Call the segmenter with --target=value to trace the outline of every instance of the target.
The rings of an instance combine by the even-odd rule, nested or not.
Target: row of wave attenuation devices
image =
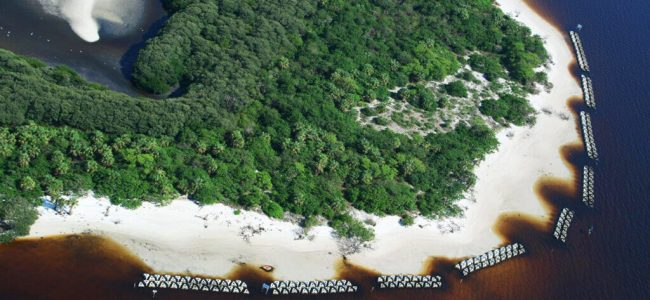
[[[315,295],[324,294],[347,293],[353,293],[358,291],[358,287],[354,285],[348,280],[326,280],[322,281],[274,281],[268,286],[268,290],[270,290],[272,295],[287,295],[292,294]]]
[[[589,207],[594,207],[595,198],[594,191],[594,172],[592,167],[588,166],[583,166],[583,182],[582,201]]]
[[[582,111],[580,113],[582,129],[585,143],[585,146],[589,157],[594,160],[598,159],[598,153],[594,139],[592,127],[591,118],[589,113]]]
[[[588,77],[584,75],[581,75],[582,88],[585,101],[585,102],[589,108],[595,109],[596,105],[594,96],[592,80]]]
[[[578,63],[580,67],[583,71],[589,72],[589,67],[584,50],[580,37],[577,32],[571,31],[570,30],[570,35],[573,45],[575,49],[578,62]]]
[[[379,284],[379,288],[438,288],[442,287],[442,280],[441,276],[437,275],[434,276],[430,275],[385,275],[377,277],[377,283]]]
[[[461,271],[463,276],[466,276],[471,273],[487,267],[489,267],[514,257],[524,254],[526,251],[523,245],[518,243],[514,243],[495,249],[489,251],[483,254],[462,261],[454,266],[455,268]]]
[[[558,218],[553,234],[555,238],[563,242],[566,242],[568,231],[574,216],[574,212],[567,208],[564,208],[561,212]]]
[[[246,294],[250,294],[246,283],[239,280],[227,280],[215,279],[187,276],[160,274],[153,274],[143,273],[143,280],[136,284],[137,287],[146,288],[161,288],[185,290],[205,291],[212,292]]]

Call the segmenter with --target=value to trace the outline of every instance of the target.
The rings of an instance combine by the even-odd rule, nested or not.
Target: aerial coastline
[[[528,98],[538,113],[535,126],[506,128],[497,134],[500,144],[498,151],[489,155],[475,170],[478,180],[467,200],[461,201],[461,206],[467,207],[464,217],[434,221],[417,218],[414,227],[399,226],[399,217],[378,217],[363,215],[375,223],[375,238],[368,247],[346,257],[349,261],[387,274],[404,273],[420,273],[424,263],[430,256],[461,257],[480,253],[502,244],[502,238],[492,229],[502,213],[520,213],[542,222],[550,220],[549,209],[539,200],[534,188],[540,177],[545,176],[571,180],[573,175],[559,153],[561,147],[580,140],[575,128],[575,120],[567,104],[568,99],[580,95],[580,87],[567,68],[575,61],[565,35],[546,22],[522,1],[498,0],[502,10],[511,15],[542,37],[553,62],[548,71],[548,77],[553,86],[550,93],[543,92]],[[82,198],[71,216],[61,216],[39,207],[41,216],[32,227],[30,237],[89,232],[110,237],[140,257],[155,270],[162,272],[187,272],[210,275],[224,275],[240,262],[273,265],[276,269],[274,276],[281,279],[301,280],[332,278],[335,274],[335,264],[342,258],[341,247],[332,236],[331,228],[323,226],[312,228],[304,237],[300,227],[289,222],[273,220],[262,214],[244,211],[236,214],[234,209],[220,204],[202,207],[185,200],[176,200],[164,208],[148,204],[134,211],[108,205],[108,199],[99,200],[90,195]]]
[[[99,0],[94,0],[90,1],[84,0],[40,0],[39,2],[46,13],[57,16],[67,21],[71,29],[81,38],[86,41],[91,43],[99,41],[100,37],[100,29],[105,33],[112,31],[102,27],[120,28],[120,33],[125,32],[132,31],[140,25],[142,16],[137,14],[142,11],[143,2],[139,1],[109,0],[111,1]]]

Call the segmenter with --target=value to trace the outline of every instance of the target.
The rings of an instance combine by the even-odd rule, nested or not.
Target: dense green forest
[[[466,63],[492,81],[502,79],[514,82],[527,89],[545,81],[545,74],[534,71],[548,59],[540,38],[499,11],[490,0],[359,0],[282,1],[254,0],[164,0],[170,16],[162,30],[139,52],[132,81],[142,89],[162,95],[174,91],[174,98],[156,99],[130,97],[87,82],[66,66],[51,66],[0,49],[0,182],[0,236],[5,240],[24,233],[35,217],[32,206],[39,204],[39,196],[50,195],[59,203],[67,193],[91,190],[127,207],[136,207],[144,200],[164,204],[182,193],[202,204],[221,202],[248,208],[259,208],[271,217],[281,218],[285,211],[303,215],[309,224],[318,216],[325,217],[341,236],[370,239],[373,232],[348,214],[350,207],[381,214],[438,216],[459,214],[459,208],[453,203],[474,183],[473,166],[498,145],[493,131],[480,122],[461,124],[448,133],[408,136],[359,125],[350,109],[376,99],[385,102],[392,87],[411,85],[398,96],[425,110],[436,110],[438,100],[421,84],[455,74]],[[519,124],[530,122],[532,112],[525,100],[504,94],[502,99],[484,103],[480,110],[501,122]],[[443,87],[449,95],[466,96],[468,92],[462,82],[453,82]]]

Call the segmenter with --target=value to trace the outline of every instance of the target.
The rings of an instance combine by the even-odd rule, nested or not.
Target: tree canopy
[[[166,202],[182,193],[203,204],[223,202],[248,208],[258,207],[271,217],[280,218],[285,212],[326,217],[342,236],[359,235],[366,239],[373,236],[347,214],[351,206],[373,213],[402,215],[411,211],[434,216],[458,213],[454,203],[475,180],[472,170],[475,164],[498,145],[492,130],[480,124],[460,124],[452,132],[411,137],[388,131],[378,131],[358,123],[351,109],[361,103],[389,98],[389,89],[408,85],[401,96],[423,110],[436,110],[438,103],[423,84],[455,73],[471,53],[469,64],[485,70],[486,76],[516,81],[529,86],[543,78],[533,70],[548,59],[540,38],[504,14],[489,0],[274,1],[264,0],[164,0],[171,16],[159,33],[140,51],[134,69],[133,82],[143,89],[162,95],[174,91],[174,97],[155,99],[128,96],[85,81],[66,66],[51,66],[0,49],[0,141],[0,194],[19,199],[91,190],[129,208],[138,206],[141,201]],[[485,113],[519,125],[520,100],[505,98],[497,106],[485,102]],[[466,95],[465,87],[454,83],[444,88],[452,95]],[[9,200],[0,203],[4,210],[30,202]],[[21,213],[24,225],[33,221],[30,213]]]

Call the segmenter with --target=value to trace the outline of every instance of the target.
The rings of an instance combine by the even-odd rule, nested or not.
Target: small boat
[[[272,272],[274,269],[274,267],[270,265],[263,265],[259,268],[265,271],[266,272]]]

